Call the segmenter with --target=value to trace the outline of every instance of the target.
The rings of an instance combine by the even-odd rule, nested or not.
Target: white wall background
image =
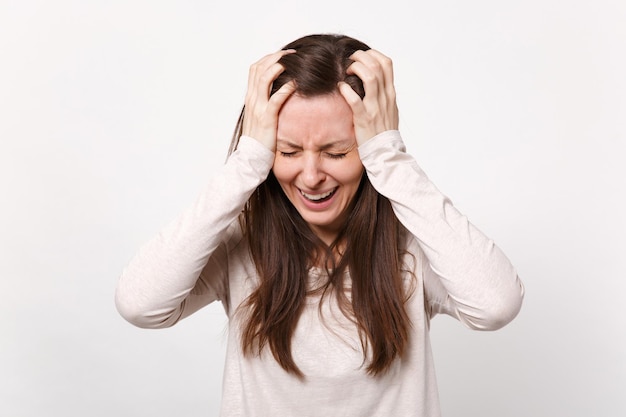
[[[521,315],[505,329],[492,333],[470,332],[449,318],[435,318],[432,329],[444,416],[577,417],[626,415],[625,219],[626,205],[626,3],[620,0],[432,1],[278,1],[213,2],[205,1],[0,1],[0,416],[214,416],[219,406],[225,321],[220,305],[213,305],[169,330],[143,331],[124,322],[114,310],[113,293],[119,273],[138,247],[192,200],[206,178],[221,166],[245,92],[248,64],[297,37],[314,32],[342,32],[361,39],[394,58],[403,134],[410,150],[441,189],[510,256],[527,286],[527,296]]]

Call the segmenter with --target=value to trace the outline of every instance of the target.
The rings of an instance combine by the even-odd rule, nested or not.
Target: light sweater
[[[319,298],[311,297],[300,318],[292,340],[292,351],[295,362],[305,375],[303,381],[285,372],[266,348],[260,356],[244,357],[241,348],[241,315],[235,314],[241,302],[254,290],[258,277],[237,219],[250,195],[266,178],[273,164],[274,154],[255,140],[244,136],[218,175],[212,177],[193,205],[142,247],[123,271],[116,292],[116,305],[121,315],[135,325],[147,328],[168,327],[213,301],[221,300],[230,319],[220,416],[359,417],[430,417],[441,416],[429,335],[430,318],[439,313],[451,315],[473,330],[496,330],[517,316],[523,297],[523,286],[509,260],[494,243],[472,225],[432,183],[405,149],[399,131],[386,131],[362,144],[358,150],[369,179],[377,191],[389,199],[397,217],[410,233],[404,280],[414,289],[405,305],[412,324],[407,352],[392,364],[388,372],[378,378],[366,375],[363,352],[355,326],[340,313],[333,297],[325,298],[320,319]],[[325,279],[320,269],[310,270],[310,280]]]

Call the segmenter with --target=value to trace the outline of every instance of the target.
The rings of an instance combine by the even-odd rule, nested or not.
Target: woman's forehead
[[[349,141],[354,139],[353,115],[351,109],[343,97],[339,93],[312,97],[291,96],[284,104],[279,114],[277,135],[279,140],[296,143],[305,138],[314,138],[318,140],[333,141]]]

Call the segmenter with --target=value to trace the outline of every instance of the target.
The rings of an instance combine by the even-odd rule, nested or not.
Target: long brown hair
[[[250,197],[240,219],[260,280],[259,285],[241,306],[246,315],[242,336],[242,348],[245,355],[258,354],[267,346],[283,369],[299,377],[305,377],[293,359],[290,342],[310,291],[308,283],[309,270],[313,266],[324,266],[329,278],[320,290],[323,292],[319,307],[328,293],[334,295],[343,314],[355,323],[359,333],[364,355],[370,354],[367,372],[372,375],[380,375],[388,369],[395,358],[401,357],[407,347],[410,321],[404,306],[408,296],[402,278],[402,259],[405,231],[393,212],[390,201],[375,190],[364,172],[350,215],[335,241],[328,247],[313,232],[284,194],[274,175],[271,171],[269,176]],[[272,94],[288,81],[295,80],[297,94],[307,97],[336,93],[338,81],[345,81],[363,98],[365,94],[362,82],[357,76],[345,74],[352,61],[348,58],[357,50],[369,50],[368,45],[344,35],[323,34],[306,36],[287,45],[282,49],[296,49],[296,53],[283,56],[279,61],[286,69],[272,85]],[[236,149],[240,136],[245,109],[243,109],[238,122],[229,153]],[[344,281],[344,271],[350,271],[349,289]]]

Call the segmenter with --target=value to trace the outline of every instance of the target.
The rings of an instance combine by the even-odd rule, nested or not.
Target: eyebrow
[[[334,142],[330,142],[319,147],[319,150],[323,150],[322,151],[335,148],[346,149],[350,148],[350,142],[352,141],[346,140],[339,140]],[[287,140],[278,139],[277,144],[285,145],[288,147],[299,150],[303,150],[302,146],[293,143]]]

